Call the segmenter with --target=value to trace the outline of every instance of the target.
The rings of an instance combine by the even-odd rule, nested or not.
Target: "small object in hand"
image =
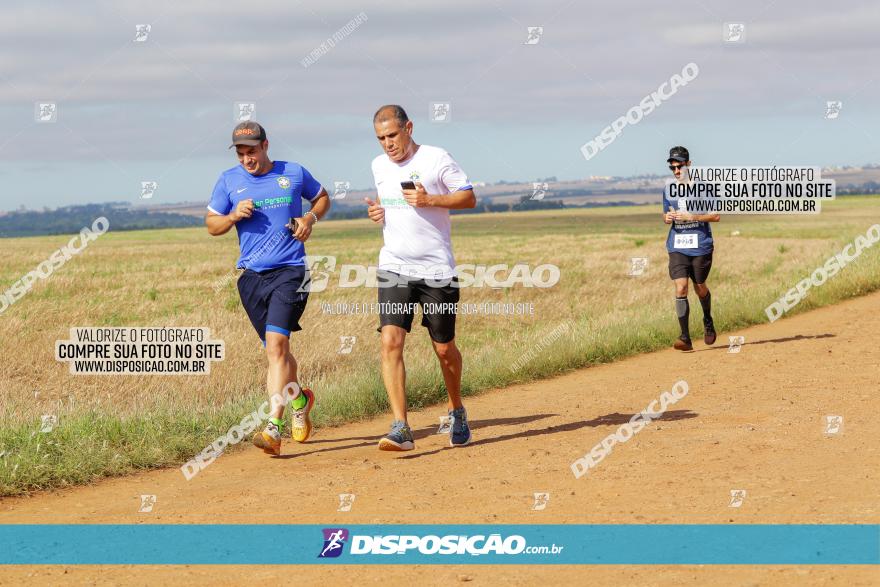
[[[297,218],[290,218],[290,222],[286,225],[290,230],[293,236],[298,228],[298,223],[296,219]]]
[[[415,190],[416,188],[415,183],[412,181],[404,181],[406,182],[401,182],[401,188],[404,190]]]

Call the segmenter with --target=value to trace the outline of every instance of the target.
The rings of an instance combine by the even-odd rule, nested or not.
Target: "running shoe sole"
[[[378,446],[379,450],[399,452],[413,450],[415,444],[411,441],[405,441],[400,444],[384,436],[379,442]]]
[[[270,440],[264,434],[262,430],[254,434],[253,441],[254,446],[263,450],[267,454],[278,456],[281,454],[281,442],[278,443],[277,447],[273,446]]]
[[[453,443],[451,436],[450,439],[449,443],[451,447],[461,447],[466,446],[470,444],[472,440],[472,434],[470,434],[467,440],[463,443],[457,444]]]

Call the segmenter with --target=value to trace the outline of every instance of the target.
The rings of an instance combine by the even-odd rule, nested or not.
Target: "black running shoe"
[[[710,345],[714,344],[716,340],[717,336],[714,325],[713,321],[711,319],[704,322],[704,340],[705,344]]]
[[[448,411],[448,413],[453,419],[453,424],[450,430],[450,445],[454,447],[465,446],[471,442],[471,433],[467,419],[467,413],[464,407]]]
[[[689,351],[693,350],[691,339],[683,337],[679,337],[674,344],[674,349],[684,351]]]

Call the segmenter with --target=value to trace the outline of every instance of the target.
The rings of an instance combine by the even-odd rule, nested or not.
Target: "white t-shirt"
[[[381,206],[385,209],[385,222],[383,230],[384,245],[380,252],[378,268],[411,277],[425,279],[450,279],[454,274],[455,263],[452,251],[450,214],[448,209],[436,207],[414,208],[407,203],[403,196],[401,182],[410,181],[421,183],[429,195],[444,195],[463,189],[472,189],[466,175],[454,159],[444,149],[422,144],[413,157],[400,164],[394,162],[384,153],[373,160],[372,171]]]

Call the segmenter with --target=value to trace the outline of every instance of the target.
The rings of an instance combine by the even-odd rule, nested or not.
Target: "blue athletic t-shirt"
[[[230,213],[241,200],[253,199],[254,205],[253,215],[236,223],[241,254],[236,267],[262,271],[283,266],[305,265],[305,251],[303,243],[295,239],[286,225],[293,218],[302,217],[302,198],[311,201],[317,196],[322,187],[305,168],[294,162],[275,161],[272,168],[268,173],[258,176],[251,175],[240,165],[223,172],[215,185],[208,209],[216,214],[225,215]]]
[[[691,256],[697,256],[706,255],[714,251],[714,243],[711,228],[709,222],[684,222],[674,221],[670,226],[666,243],[667,253],[675,252]],[[663,194],[663,209],[664,213],[671,209],[678,210],[681,199],[677,198],[670,200],[669,195],[670,183],[667,183]]]

